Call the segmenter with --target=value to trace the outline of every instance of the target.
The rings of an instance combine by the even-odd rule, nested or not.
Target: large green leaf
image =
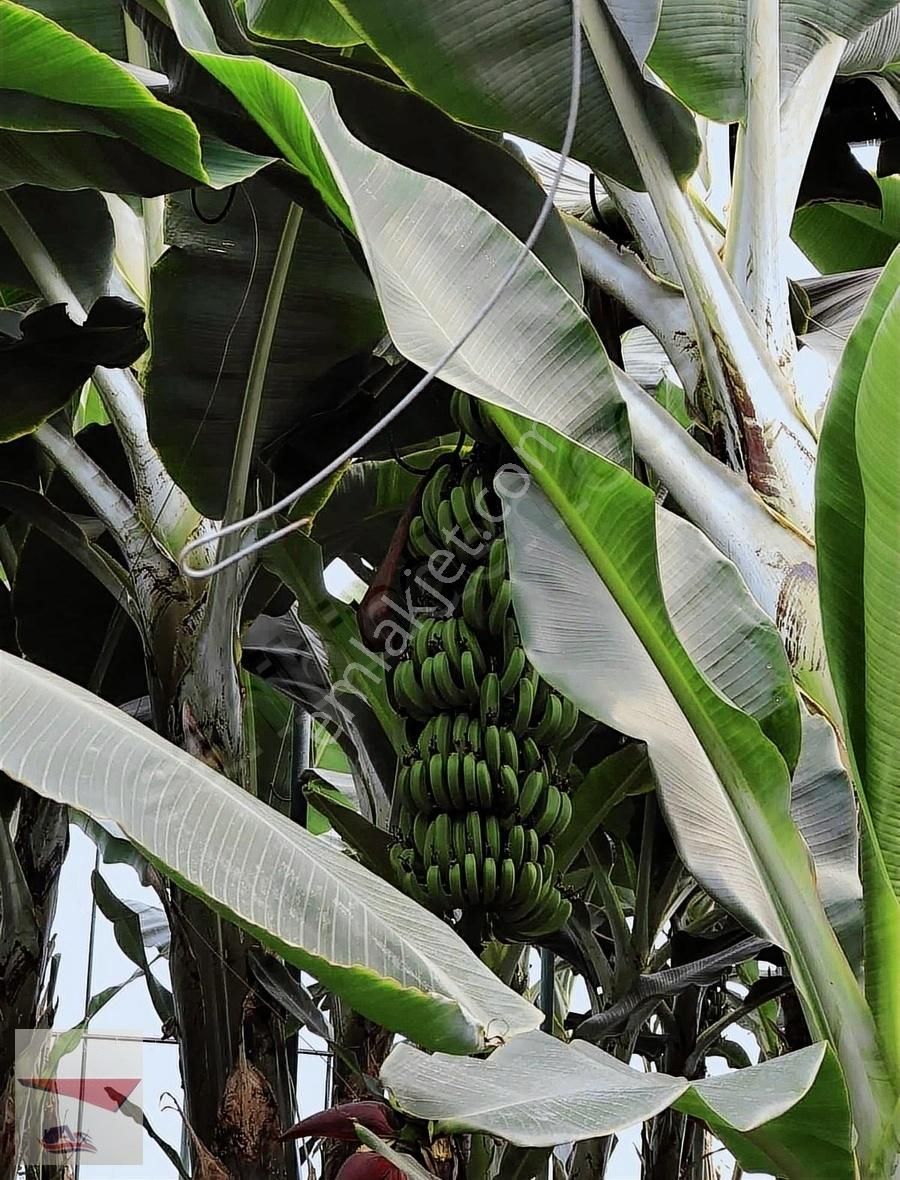
[[[717,0],[662,0],[659,30],[648,63],[691,108],[719,122],[733,122],[744,117],[747,82],[745,74],[746,29],[748,0],[733,0],[725,6]],[[787,92],[831,33],[851,39],[895,6],[896,0],[786,0],[781,5],[781,93]]]
[[[882,1027],[882,1036],[895,1064],[900,1063],[900,997],[896,984],[896,965],[900,956],[900,811],[897,807],[900,759],[900,689],[896,675],[900,653],[900,547],[897,540],[900,529],[900,408],[896,394],[896,376],[900,362],[900,249],[892,255],[846,345],[825,414],[817,468],[816,525],[821,600],[827,650],[844,723],[844,730],[864,808],[863,842],[866,919],[866,987]]]
[[[106,203],[100,193],[88,190],[66,193],[55,192],[29,186],[20,186],[8,194],[26,219],[84,307],[88,308],[101,296],[107,293],[111,275],[115,240],[113,224]],[[6,236],[0,231],[0,281],[40,295],[39,287]]]
[[[793,239],[821,273],[830,274],[880,266],[884,264],[900,241],[900,177],[892,176],[877,180],[882,194],[882,210],[846,202],[832,202],[807,206],[798,210],[794,217],[791,233]]]
[[[85,111],[101,121],[107,133],[121,137],[168,166],[200,181],[208,179],[200,154],[200,140],[196,127],[186,115],[157,101],[134,77],[108,57],[47,18],[8,0],[0,0],[0,42],[4,46],[0,61],[0,90],[20,91],[56,102],[58,116],[65,117],[67,108],[72,108],[70,121],[57,123],[56,130],[79,130]],[[0,103],[0,126],[18,128],[15,116],[10,123],[4,103]]]
[[[132,841],[184,888],[201,897],[289,961],[309,971],[361,1013],[429,1048],[466,1053],[483,1047],[488,1036],[510,1037],[538,1026],[540,1013],[496,978],[447,925],[376,876],[110,705],[53,675],[5,653],[0,656],[0,767],[39,793],[120,825]]]
[[[291,72],[326,82],[332,89],[340,115],[351,136],[407,168],[442,181],[468,195],[524,241],[532,229],[543,200],[543,193],[533,174],[514,153],[495,140],[459,124],[411,90],[349,66],[346,57],[340,66],[332,60],[247,37],[229,0],[204,0],[204,11],[212,23],[222,47],[240,56],[261,58]],[[279,152],[261,124],[254,123],[233,94],[187,54],[168,25],[131,6],[144,33],[169,76],[177,104],[196,116],[200,125],[214,127],[229,140],[255,151]],[[542,228],[534,252],[579,301],[583,293],[581,273],[570,236],[555,212]],[[294,140],[293,147],[299,152],[303,143]]]
[[[790,1180],[846,1180],[857,1175],[851,1148],[853,1137],[845,1085],[833,1053],[824,1044],[818,1044],[754,1066],[694,1083],[675,1104],[678,1109],[704,1120],[716,1136],[727,1146],[746,1172],[772,1173]]]
[[[398,350],[422,367],[429,367],[468,329],[490,293],[522,250],[516,237],[471,199],[441,182],[403,167],[371,150],[346,130],[328,85],[264,62],[222,55],[196,0],[168,0],[168,8],[180,39],[198,61],[235,94],[295,166],[312,180],[337,214],[356,227],[391,336]],[[564,421],[575,434],[619,460],[629,462],[626,418],[613,373],[593,328],[579,306],[535,259],[529,256],[487,317],[443,369],[443,379],[479,396],[553,424]]]
[[[281,41],[302,40],[332,46],[346,46],[358,44],[361,38],[347,23],[328,0],[247,0],[246,15],[250,29],[260,36]]]
[[[831,923],[837,932],[849,960],[859,972],[863,958],[862,935],[862,887],[859,875],[858,819],[853,790],[832,726],[821,716],[806,714],[803,719],[803,741],[800,758],[794,772],[791,789],[791,814],[811,852],[815,865],[816,881]]]
[[[531,0],[395,0],[389,7],[376,0],[332,0],[336,6],[388,63],[414,88],[461,121],[517,134],[558,150],[563,139],[571,79],[572,11],[566,0],[546,0],[538,5]],[[598,170],[634,188],[643,188],[639,172],[605,86],[588,46],[582,48],[582,91],[573,154]],[[644,101],[678,175],[688,176],[696,167],[700,146],[691,117],[682,106],[650,81],[641,81]],[[648,39],[645,21],[638,27],[629,18],[630,5],[618,3],[612,6],[622,28],[646,49]],[[621,54],[637,77],[638,69],[623,41]],[[643,5],[652,26],[654,5]]]
[[[851,40],[844,50],[839,67],[840,74],[851,75],[858,73],[875,73],[880,72],[900,60],[900,8],[895,4],[884,15]]]
[[[224,218],[212,225],[198,220],[185,193],[169,199],[165,229],[168,248],[152,269],[150,330],[154,345],[145,380],[150,434],[169,471],[200,511],[214,519],[222,516],[250,363],[257,337],[260,318],[290,200],[262,174],[238,188]],[[314,434],[315,419],[346,394],[355,356],[365,358],[385,332],[372,285],[338,231],[307,214],[302,219],[288,274],[267,368],[253,455],[296,426]],[[315,448],[318,457],[331,440],[325,436]]]
[[[735,690],[753,693],[764,711],[777,699],[765,665],[773,659],[773,645],[757,641],[778,636],[745,591],[741,601],[736,592],[740,583],[732,566],[693,527],[660,510],[645,520],[650,530],[643,538],[642,562],[653,559],[654,525],[659,548],[661,609],[650,635],[648,623],[637,616],[643,585],[614,598],[608,582],[563,526],[550,501],[533,485],[520,499],[507,499],[506,523],[515,608],[529,656],[544,676],[592,716],[646,743],[662,802],[685,862],[705,888],[749,926],[782,946],[787,940],[743,819],[736,812],[723,779],[724,759],[714,766],[715,746],[734,727],[733,747],[760,768],[747,785],[758,798],[745,800],[776,823],[787,821],[789,782],[786,765],[758,728],[753,742],[750,718],[734,709],[722,716],[717,734],[700,728],[684,698],[678,703],[661,669],[683,649],[680,662],[695,682],[690,695],[705,696],[701,672],[716,681],[717,669],[725,669],[729,679],[718,686],[724,697]],[[632,529],[632,546],[639,544],[636,522],[622,520],[617,502],[581,470],[598,503],[582,506],[583,528],[594,526],[604,548],[610,544],[610,534]],[[722,594],[706,613],[705,592],[724,576],[731,584],[731,594]],[[668,650],[654,655],[653,648],[661,639]],[[553,492],[540,472],[537,482],[547,491]],[[604,509],[617,524],[603,524]],[[797,709],[787,672],[787,692]],[[619,503],[631,489],[619,488]],[[571,520],[566,502],[560,515]],[[691,653],[703,663],[691,667]],[[787,667],[782,650],[778,664]]]
[[[545,677],[591,715],[645,742],[656,774],[659,796],[683,860],[705,888],[753,929],[787,949],[814,1035],[831,1039],[850,1078],[858,1129],[870,1151],[885,1107],[891,1103],[869,1013],[856,980],[830,926],[815,885],[808,852],[790,816],[790,781],[786,762],[757,720],[734,705],[708,681],[691,656],[709,662],[728,624],[720,611],[704,631],[681,634],[657,566],[662,550],[654,494],[620,468],[549,431],[492,408],[491,413],[515,448],[524,453],[534,479],[515,497],[506,489],[507,523],[515,607],[530,658]],[[703,586],[708,568],[723,560],[707,542],[690,546],[697,584]],[[748,626],[752,610],[739,625],[750,642],[749,667],[757,661],[753,634],[767,625]],[[703,619],[701,600],[683,618]]]
[[[18,337],[0,336],[0,360],[6,387],[0,415],[0,440],[8,441],[30,432],[67,405],[85,384],[97,366],[126,370],[148,349],[143,309],[125,300],[106,296],[95,301],[83,323],[77,324],[69,317],[64,303],[58,303],[31,312],[18,323]]]
[[[123,9],[119,0],[28,0],[24,6],[40,13],[108,55],[119,60],[127,60],[128,56]]]
[[[612,1134],[646,1119],[670,1105],[704,1119],[749,1170],[772,1172],[792,1180],[851,1180],[855,1176],[847,1098],[837,1065],[827,1046],[819,1044],[764,1064],[693,1083],[661,1073],[640,1072],[581,1040],[567,1044],[543,1033],[529,1033],[496,1050],[487,1061],[463,1060],[442,1054],[429,1056],[407,1045],[397,1046],[385,1062],[380,1074],[399,1109],[435,1124],[435,1130],[450,1132],[469,1130],[494,1135],[520,1146],[544,1146]]]
[[[653,1116],[671,1105],[687,1088],[687,1081],[658,1073],[640,1072],[584,1041],[568,1044],[539,1031],[517,1037],[484,1060],[452,1058],[444,1054],[428,1056],[409,1045],[399,1044],[385,1061],[380,1076],[400,1110],[436,1124],[436,1131],[480,1131],[522,1146],[551,1145],[613,1133]]]

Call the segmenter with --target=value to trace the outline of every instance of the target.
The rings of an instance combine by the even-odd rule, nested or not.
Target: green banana
[[[389,853],[392,866],[395,872],[401,873],[409,869],[414,861],[414,854],[412,849],[402,842],[395,842],[391,847]]]
[[[514,614],[508,615],[504,626],[502,640],[502,656],[504,666],[510,660],[513,651],[516,647],[523,646],[520,632]]]
[[[577,726],[579,717],[579,710],[576,704],[568,697],[561,697],[563,709],[563,718],[560,724],[560,728],[555,740],[556,745],[561,746],[569,739]]]
[[[443,712],[436,715],[434,730],[434,739],[437,751],[447,757],[452,749],[452,736],[453,718],[451,714]]]
[[[411,660],[404,660],[398,666],[396,671],[401,673],[401,678],[395,682],[398,698],[401,698],[406,712],[411,716],[419,720],[427,720],[431,713],[431,707],[427,696],[421,684],[417,679],[415,668]]]
[[[465,818],[467,849],[475,855],[477,863],[481,863],[484,857],[484,838],[482,820],[480,813],[476,811],[469,811]]]
[[[447,797],[445,806],[446,810],[463,810],[466,802],[465,793],[463,786],[463,755],[457,751],[453,751],[446,760],[445,778],[447,790]]]
[[[500,858],[502,843],[502,834],[497,816],[489,813],[481,818],[484,835],[484,845],[486,856],[491,857],[497,862]]]
[[[501,760],[503,764],[510,766],[515,773],[518,773],[519,767],[519,745],[513,732],[505,726],[500,729],[501,755]]]
[[[466,804],[469,808],[477,809],[479,805],[478,776],[479,761],[472,752],[464,755],[463,764],[463,779]]]
[[[472,718],[469,723],[467,735],[467,742],[472,752],[479,756],[482,753],[483,747],[483,733],[480,723],[476,718]]]
[[[451,908],[451,899],[445,889],[442,877],[442,870],[437,864],[433,864],[426,870],[426,889],[431,907],[441,912]]]
[[[484,740],[484,758],[492,774],[496,775],[499,771],[501,764],[501,740],[500,729],[492,723],[483,730]]]
[[[467,849],[466,820],[460,818],[452,821],[452,847],[454,860],[461,863],[466,855]]]
[[[431,710],[435,711],[445,708],[445,703],[435,678],[435,656],[428,656],[421,666],[419,672],[423,703]]]
[[[464,618],[457,618],[457,632],[462,648],[471,652],[475,666],[476,674],[479,678],[483,676],[487,670],[487,661],[480,642],[476,634],[469,625]]]
[[[544,761],[540,751],[537,745],[531,737],[525,737],[518,742],[519,748],[520,762],[522,769],[526,773],[532,770],[544,768]]]
[[[489,811],[493,805],[493,780],[489,769],[485,760],[479,760],[476,767],[477,805],[482,811]]]
[[[469,575],[463,589],[460,603],[464,621],[475,630],[480,630],[484,628],[486,621],[486,612],[484,602],[485,570],[483,565],[478,565]]]
[[[442,753],[434,753],[428,761],[428,782],[431,795],[438,810],[447,811],[451,804],[451,797],[447,780],[447,771],[448,761]]]
[[[541,847],[539,838],[533,828],[525,826],[525,860],[538,864],[540,860],[540,855]]]
[[[443,701],[451,708],[456,708],[466,704],[466,693],[456,684],[451,670],[449,657],[446,651],[441,650],[433,658],[434,679]]]
[[[530,772],[525,778],[519,795],[518,806],[518,813],[521,819],[528,818],[534,810],[548,785],[547,776],[542,771],[536,770]]]
[[[432,539],[424,519],[421,514],[416,514],[410,522],[407,539],[407,545],[413,556],[422,560],[426,560],[439,548]]]
[[[484,906],[489,907],[494,903],[497,894],[498,880],[498,872],[496,859],[488,856],[483,862],[481,868],[481,901]]]
[[[445,497],[445,490],[452,473],[451,464],[445,461],[437,466],[428,481],[422,494],[421,503],[421,512],[432,535],[439,536],[437,514],[438,506]]]
[[[480,905],[479,875],[477,862],[474,854],[470,852],[466,854],[463,860],[463,878],[466,897],[469,905],[475,907]]]
[[[466,896],[462,873],[462,865],[458,861],[450,865],[448,876],[449,893],[453,904],[456,908],[465,908],[466,904]]]
[[[408,807],[401,807],[399,813],[399,819],[398,826],[400,835],[407,844],[409,843],[412,835],[414,820],[414,814]]]
[[[428,894],[419,881],[416,875],[412,870],[408,870],[403,877],[403,887],[405,892],[421,905],[427,908],[431,902]]]
[[[497,808],[501,813],[509,813],[515,810],[519,801],[519,782],[515,771],[509,764],[503,764],[495,778],[495,792]]]
[[[459,553],[458,547],[455,543],[456,527],[449,499],[445,499],[440,502],[437,512],[437,518],[439,529],[440,543],[438,547],[442,550]]]
[[[461,677],[461,657],[464,649],[461,641],[459,629],[459,621],[456,617],[445,620],[440,631],[440,642],[449,659],[450,668],[457,680]]]
[[[508,570],[506,542],[504,537],[499,536],[491,543],[486,564],[488,593],[492,599],[496,597],[500,590],[503,582],[506,578]]]
[[[477,523],[473,518],[470,511],[470,506],[465,489],[461,484],[457,484],[452,490],[450,496],[451,511],[456,525],[468,547],[473,548],[483,541],[482,535]]]
[[[560,894],[557,888],[553,887],[547,894],[540,906],[526,916],[522,924],[525,938],[534,938],[556,932],[568,922],[572,911],[571,902]]]
[[[469,396],[456,389],[451,398],[450,409],[451,415],[460,430],[467,434],[476,442],[484,442],[488,441],[481,427],[480,422],[476,419],[472,401]]]
[[[432,818],[428,823],[421,855],[423,864],[427,870],[431,865],[437,863],[435,848],[435,838],[437,833],[436,818]]]
[[[523,737],[530,724],[534,702],[534,688],[532,680],[527,677],[522,677],[518,682],[516,689],[515,703],[515,709],[510,726],[516,736]]]
[[[560,814],[563,796],[556,786],[549,784],[542,799],[533,816],[533,824],[534,830],[538,837],[545,837],[554,826]]]
[[[561,725],[563,717],[563,708],[561,698],[555,693],[550,693],[542,717],[536,726],[532,728],[531,735],[539,745],[552,744],[553,740]]]
[[[425,814],[420,812],[415,817],[412,828],[412,842],[414,847],[420,858],[424,859],[424,855],[427,837],[430,824],[428,818]]]
[[[403,762],[398,763],[394,786],[394,795],[398,800],[401,805],[409,806],[409,787],[410,765]]]
[[[468,703],[474,703],[478,701],[480,693],[480,680],[477,672],[473,653],[467,649],[461,653],[460,666],[460,677]]]
[[[420,760],[412,766],[409,781],[409,797],[411,810],[429,815],[434,808],[426,784],[426,763]],[[439,754],[434,756],[439,758]]]
[[[435,739],[435,731],[437,715],[432,715],[422,728],[416,741],[415,748],[419,756],[426,758],[436,751],[437,747]]]
[[[445,812],[439,812],[431,823],[434,829],[433,854],[445,880],[449,869],[452,853],[451,841],[452,833],[450,816]]]
[[[516,888],[517,880],[516,868],[512,860],[508,857],[504,857],[499,866],[497,892],[495,899],[495,906],[500,907],[507,905],[513,896]]]
[[[430,644],[432,635],[439,625],[438,621],[432,618],[422,620],[418,622],[412,643],[412,654],[420,667],[431,652]]]
[[[454,716],[452,728],[452,742],[455,749],[461,750],[467,740],[467,735],[470,718],[468,714],[461,712]]]
[[[539,863],[541,865],[543,876],[545,881],[551,881],[555,875],[555,854],[551,843],[544,843],[541,848]]]
[[[573,807],[570,796],[560,791],[561,799],[561,804],[559,813],[554,823],[546,834],[547,841],[554,841],[559,838],[571,822]]]
[[[501,695],[505,697],[511,694],[517,683],[526,671],[527,659],[523,646],[513,648],[510,658],[506,663],[503,670],[500,683]]]
[[[524,826],[517,824],[508,831],[506,839],[506,854],[517,870],[521,867],[524,861],[526,840]]]
[[[503,581],[499,590],[491,602],[487,616],[487,628],[491,635],[496,636],[501,635],[508,615],[512,605],[512,586],[508,578]]]
[[[484,728],[497,722],[500,712],[500,681],[496,672],[491,671],[487,673],[482,682],[479,703],[479,714],[481,723]]]
[[[518,872],[515,889],[510,904],[510,918],[515,921],[515,915],[525,907],[531,906],[540,895],[543,883],[541,871],[538,865],[531,861],[526,861]]]

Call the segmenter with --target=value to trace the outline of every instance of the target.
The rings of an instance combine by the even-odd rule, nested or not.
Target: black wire
[[[416,476],[423,476],[428,474],[432,467],[421,469],[406,461],[397,448],[394,440],[392,431],[388,431],[388,439],[390,452],[393,458],[400,466],[404,470]]]
[[[208,217],[200,211],[197,201],[196,190],[191,188],[190,195],[191,207],[196,217],[205,224],[210,225],[214,225],[220,223],[227,215],[233,203],[237,186],[230,186],[224,207],[219,214],[213,217]]]
[[[424,476],[429,474],[437,464],[445,460],[446,456],[441,456],[426,468],[417,468],[406,460],[399,452],[394,441],[393,434],[389,427],[388,432],[388,439],[390,452],[393,458],[405,471],[418,476]],[[465,440],[465,431],[461,430],[456,444],[452,453],[452,458],[458,458]]]
[[[592,172],[589,178],[589,193],[591,208],[599,226],[603,221],[603,217],[597,200],[596,189],[597,180],[596,175]]]

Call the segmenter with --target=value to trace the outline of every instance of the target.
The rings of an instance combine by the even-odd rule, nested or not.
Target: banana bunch
[[[552,933],[566,923],[572,908],[555,883],[554,842],[571,822],[572,806],[568,791],[569,743],[578,722],[578,707],[552,689],[528,662],[512,609],[512,595],[500,505],[491,485],[503,442],[474,401],[457,392],[451,404],[456,422],[475,444],[462,455],[443,460],[426,476],[406,538],[410,585],[419,588],[424,603],[430,573],[454,564],[453,595],[445,583],[431,601],[443,604],[418,619],[403,655],[388,672],[388,689],[393,707],[406,719],[407,747],[399,763],[395,786],[399,809],[399,834],[391,852],[394,869],[405,890],[422,904],[442,914],[458,909],[482,912],[487,927],[501,937],[525,940]]]

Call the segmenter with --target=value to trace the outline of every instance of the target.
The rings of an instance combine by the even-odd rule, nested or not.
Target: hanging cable
[[[591,208],[597,224],[598,228],[602,227],[604,220],[597,198],[597,177],[592,171],[589,178],[589,195]]]
[[[577,120],[581,86],[581,45],[580,0],[572,0],[571,85],[565,130],[557,167],[538,216],[514,263],[510,266],[492,295],[478,312],[467,329],[401,400],[376,423],[315,475],[275,503],[235,522],[224,525],[205,538],[190,542],[181,551],[179,563],[182,574],[189,579],[200,580],[212,576],[296,530],[304,521],[294,521],[248,544],[228,557],[202,569],[193,569],[186,564],[191,554],[210,543],[263,522],[293,506],[298,500],[351,460],[410,405],[464,345],[492,310],[525,262],[551,213],[572,145]]]
[[[195,216],[203,223],[207,225],[215,225],[224,220],[230,210],[234,200],[236,190],[236,186],[231,186],[227,194],[225,203],[222,209],[218,214],[211,216],[205,215],[200,209],[198,204],[196,190],[191,188],[190,195],[190,202]]]

